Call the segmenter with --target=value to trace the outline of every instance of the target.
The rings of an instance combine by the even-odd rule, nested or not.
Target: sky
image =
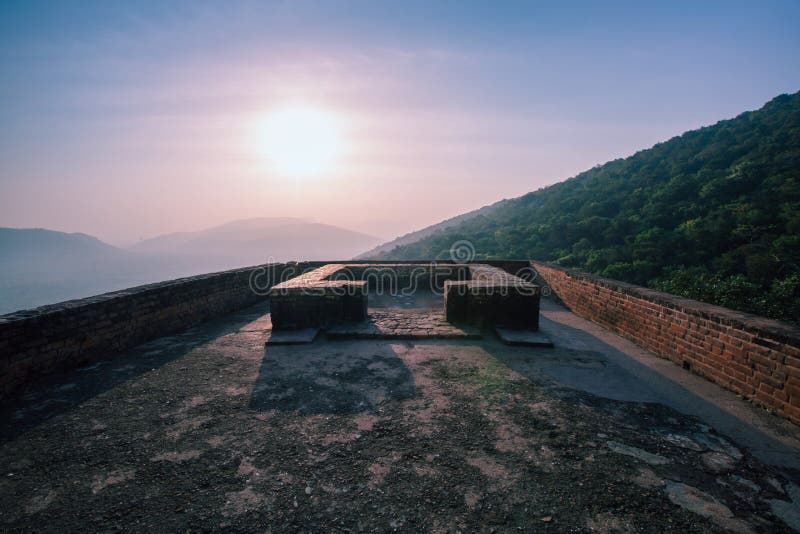
[[[689,130],[760,107],[775,95],[800,91],[800,1],[648,2],[521,2],[417,1],[135,2],[2,0],[0,10],[0,227],[36,227],[87,233],[121,247],[166,232],[198,230],[237,219],[270,216],[304,217],[388,239],[505,198],[510,198],[568,178],[595,165],[631,154]],[[260,132],[267,118],[289,106],[320,110],[334,121],[342,145],[334,164],[312,175],[297,175],[277,169]]]

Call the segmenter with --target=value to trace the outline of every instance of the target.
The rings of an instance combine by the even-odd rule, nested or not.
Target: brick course
[[[598,277],[578,270],[565,269],[534,261],[532,265],[538,274],[540,283],[549,287],[561,301],[575,313],[613,331],[652,352],[685,367],[727,389],[750,399],[800,425],[800,329],[777,321],[704,303],[630,284]]]

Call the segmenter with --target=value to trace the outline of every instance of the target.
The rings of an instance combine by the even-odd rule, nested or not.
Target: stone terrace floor
[[[504,346],[490,335],[481,340],[327,340],[323,334],[312,345],[264,347],[265,331],[271,324],[264,304],[153,342],[75,372],[3,406],[0,428],[0,530],[74,531],[91,530],[454,531],[513,531],[780,532],[799,527],[800,442],[798,428],[765,412],[545,300],[541,328],[556,343],[553,349]]]

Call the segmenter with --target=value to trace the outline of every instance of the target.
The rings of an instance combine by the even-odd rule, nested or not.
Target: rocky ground
[[[444,311],[440,309],[411,309],[385,308],[373,310],[366,321],[355,323],[342,323],[328,328],[327,335],[329,339],[460,339],[482,339],[482,335],[479,329],[466,325],[453,325],[446,320]]]
[[[318,340],[310,345],[264,347],[264,330],[269,321],[263,309],[253,308],[173,337],[156,340],[106,362],[90,366],[4,406],[0,437],[0,530],[23,531],[131,530],[138,531],[395,531],[470,532],[477,531],[790,532],[788,522],[797,521],[798,490],[785,473],[762,464],[741,447],[699,421],[657,404],[613,401],[557,386],[550,381],[523,376],[502,363],[510,358],[535,358],[538,349],[505,346],[494,340]]]

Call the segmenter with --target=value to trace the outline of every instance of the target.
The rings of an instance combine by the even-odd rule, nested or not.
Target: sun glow
[[[322,109],[300,105],[280,108],[267,115],[261,124],[259,138],[259,148],[268,158],[275,170],[282,174],[294,176],[320,175],[333,172],[344,150],[344,144],[339,121],[335,115]]]

